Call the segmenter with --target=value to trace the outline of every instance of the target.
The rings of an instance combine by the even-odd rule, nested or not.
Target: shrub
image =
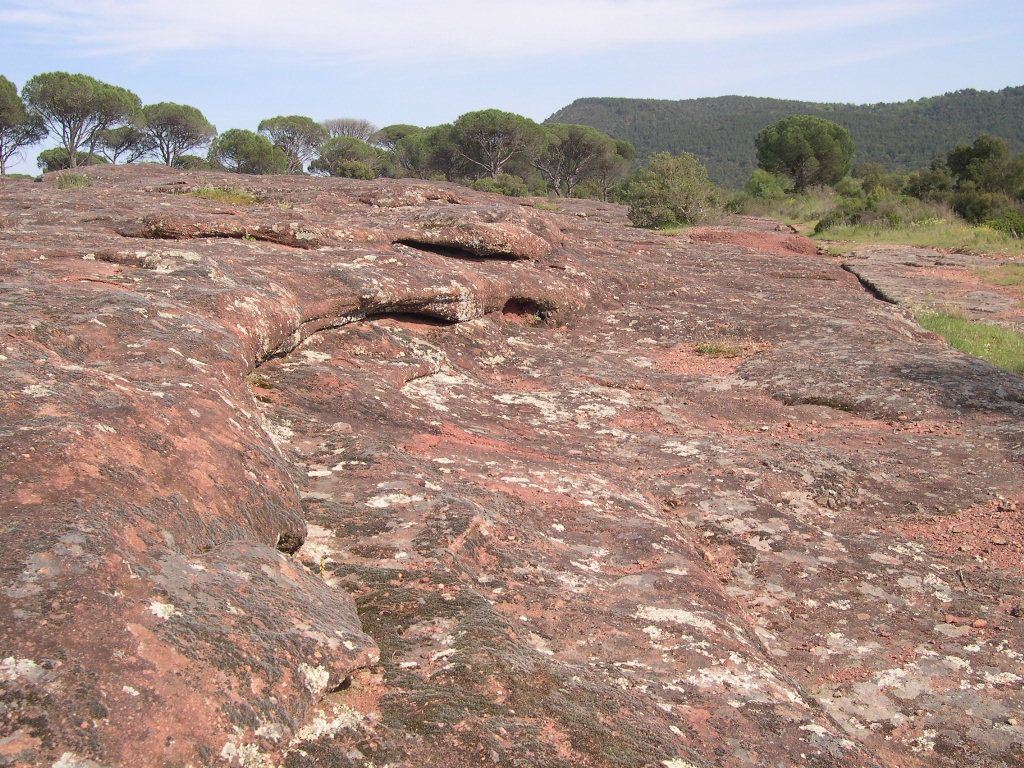
[[[333,163],[330,175],[336,177],[367,180],[371,180],[378,177],[377,170],[372,166],[364,162],[353,160],[338,160]]]
[[[708,219],[721,209],[721,193],[709,180],[705,166],[692,154],[686,153],[676,156],[666,153],[658,153],[652,156],[648,166],[636,172],[627,183],[623,195],[629,207],[628,218],[637,227],[656,228],[692,225]]]
[[[924,202],[907,196],[890,194],[882,192],[864,197],[846,197],[833,209],[823,216],[814,229],[816,235],[837,227],[863,225],[887,229],[897,229],[905,226],[940,220],[948,220],[952,218],[951,211],[944,205]]]
[[[986,225],[998,231],[1017,239],[1024,239],[1024,212],[1017,210],[1007,210],[986,220]]]
[[[42,151],[38,156],[37,161],[38,166],[44,173],[71,168],[68,151],[63,146]],[[97,154],[91,154],[84,152],[77,152],[76,166],[108,164],[108,160]]]
[[[175,158],[172,163],[173,167],[183,170],[191,171],[202,170],[210,170],[213,166],[205,159],[197,155],[185,154]]]
[[[949,202],[953,193],[954,183],[954,178],[945,162],[940,160],[933,162],[928,171],[911,173],[906,179],[901,191],[906,194],[922,200],[933,202]]]
[[[738,344],[723,342],[704,342],[696,345],[695,350],[696,354],[704,357],[715,358],[734,358],[744,355],[744,347]]]
[[[758,168],[752,174],[745,186],[744,190],[746,194],[753,198],[769,200],[775,200],[783,198],[793,187],[793,181],[786,176],[781,174],[771,173],[763,169]]]
[[[472,187],[480,191],[495,193],[512,197],[522,197],[530,195],[530,190],[525,180],[518,176],[510,174],[499,174],[496,178],[484,177],[473,182]]]
[[[57,177],[57,187],[62,190],[67,189],[82,188],[91,186],[91,181],[87,175],[76,173],[65,173]]]
[[[953,196],[952,204],[955,211],[969,222],[976,224],[1000,217],[1004,213],[1014,211],[1016,206],[1013,200],[1005,194],[994,192],[981,191],[972,184],[968,183]]]
[[[863,184],[861,180],[855,178],[850,176],[846,176],[835,184],[835,189],[838,194],[843,197],[857,197],[866,192],[871,192]]]

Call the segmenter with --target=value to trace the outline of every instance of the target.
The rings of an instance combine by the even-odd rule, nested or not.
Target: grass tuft
[[[1005,370],[1019,374],[1024,374],[1024,334],[993,324],[972,321],[960,316],[944,312],[933,311],[920,314],[917,319],[923,327],[944,337],[951,346],[965,353],[982,359]]]
[[[57,187],[62,190],[67,189],[83,188],[91,186],[91,181],[89,177],[83,174],[75,173],[64,173],[57,177]]]
[[[186,192],[183,194],[203,199],[222,203],[233,204],[251,204],[257,202],[256,196],[246,190],[234,188],[201,187]]]
[[[736,344],[717,342],[706,342],[696,345],[695,351],[698,355],[711,358],[733,358],[742,356],[745,351],[744,347]]]

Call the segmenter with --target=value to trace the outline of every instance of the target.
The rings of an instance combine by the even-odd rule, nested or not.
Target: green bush
[[[172,166],[179,169],[188,171],[205,170],[209,170],[213,167],[207,160],[199,156],[188,154],[184,154],[176,157],[172,162]]]
[[[91,181],[87,175],[76,173],[64,173],[57,177],[57,185],[58,189],[68,189],[83,188],[91,186]]]
[[[692,225],[709,219],[721,210],[721,192],[709,180],[705,166],[692,154],[686,153],[676,156],[666,153],[659,153],[652,156],[648,166],[636,172],[627,182],[623,196],[629,207],[627,215],[635,226],[649,228],[660,228]]]
[[[746,194],[753,198],[768,200],[777,200],[782,198],[793,189],[793,181],[783,174],[771,173],[763,169],[757,168],[746,183],[744,190]]]
[[[835,184],[835,189],[838,194],[844,198],[853,197],[857,197],[868,191],[864,186],[861,180],[850,176],[846,176]]]
[[[955,184],[954,178],[945,161],[938,160],[932,163],[928,171],[911,173],[906,179],[901,191],[906,194],[919,199],[931,202],[950,202]]]
[[[968,222],[977,224],[1000,217],[1002,214],[1016,210],[1017,206],[1013,200],[1003,193],[982,191],[969,182],[954,194],[952,202],[954,210]]]
[[[816,235],[838,227],[863,225],[886,229],[897,229],[905,226],[940,220],[949,220],[953,218],[950,209],[942,204],[930,203],[903,195],[898,195],[882,192],[864,197],[844,197],[839,204],[821,218],[814,230]]]
[[[364,162],[353,160],[337,160],[332,165],[332,171],[330,175],[337,177],[354,179],[371,180],[378,177],[378,172],[374,167]]]
[[[1007,210],[986,220],[984,224],[998,231],[1017,239],[1024,239],[1024,212],[1017,210]]]
[[[499,174],[496,178],[484,177],[473,182],[472,187],[480,191],[495,193],[512,197],[524,197],[530,195],[530,190],[525,180],[518,176],[510,174]]]
[[[907,182],[907,176],[889,172],[885,166],[880,163],[872,162],[865,162],[857,165],[854,170],[853,178],[857,180],[861,189],[866,194],[871,194],[882,191],[897,193],[901,191]]]
[[[42,151],[37,158],[37,165],[44,173],[71,168],[69,152],[62,146]],[[77,152],[76,166],[109,164],[107,160],[98,154],[91,154],[84,152]]]

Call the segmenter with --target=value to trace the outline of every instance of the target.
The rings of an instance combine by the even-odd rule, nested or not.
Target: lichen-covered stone
[[[839,262],[765,226],[693,239],[629,229],[618,206],[561,200],[555,212],[441,183],[190,174],[143,166],[87,169],[92,187],[59,191],[54,180],[0,183],[0,437],[3,550],[0,559],[0,765],[77,766],[753,766],[1015,766],[1024,759],[1024,631],[1021,602],[1024,489],[1024,380],[952,351],[893,305],[874,298]],[[174,192],[242,183],[257,202],[230,206]]]

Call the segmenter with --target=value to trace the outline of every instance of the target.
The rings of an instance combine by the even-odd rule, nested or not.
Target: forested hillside
[[[829,104],[750,97],[728,96],[677,101],[621,98],[582,98],[554,114],[547,122],[575,123],[593,126],[617,138],[627,139],[636,146],[640,162],[656,151],[692,152],[706,163],[712,180],[730,186],[741,186],[755,167],[754,139],[762,127],[794,113],[822,116],[849,128],[856,144],[855,162],[871,161],[882,163],[894,170],[912,170],[924,167],[934,158],[945,155],[955,144],[972,142],[982,132],[1006,139],[1014,152],[1024,151],[1024,85],[995,92],[968,90],[902,103],[865,105]]]

